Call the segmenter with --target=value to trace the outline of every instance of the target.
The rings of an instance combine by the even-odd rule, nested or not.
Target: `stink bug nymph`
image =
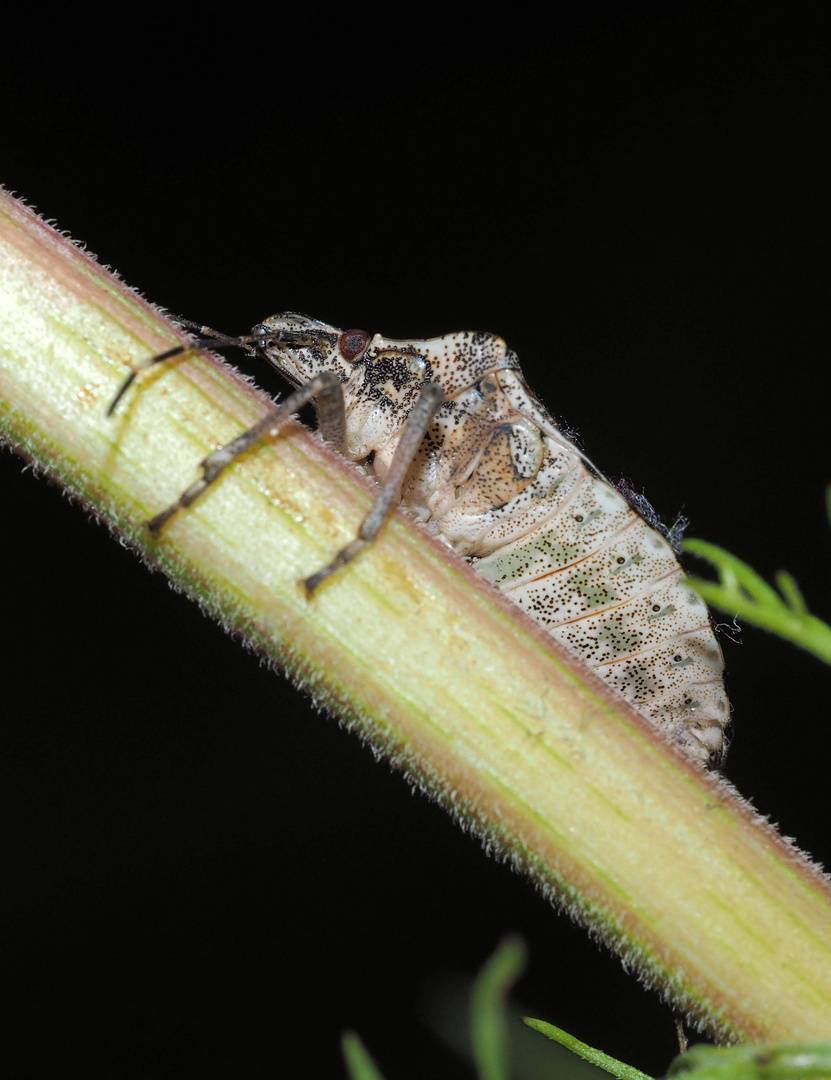
[[[150,530],[160,530],[175,512],[189,506],[238,456],[311,400],[316,405],[320,432],[326,443],[378,480],[378,493],[355,539],[304,583],[309,594],[372,542],[393,505],[398,503],[524,609],[543,629],[578,654],[692,758],[712,768],[722,764],[730,709],[723,683],[723,659],[705,604],[689,587],[671,545],[595,468],[559,427],[525,384],[516,355],[499,336],[464,331],[426,340],[394,340],[355,329],[341,330],[301,315],[288,313],[268,318],[243,337],[234,338],[179,320],[201,336],[144,361],[125,381],[111,405],[111,413],[141,369],[183,353],[212,347],[237,346],[270,362],[296,389],[255,425],[202,461],[202,477],[148,523]]]

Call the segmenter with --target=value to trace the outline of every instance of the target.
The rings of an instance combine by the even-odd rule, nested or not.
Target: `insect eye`
[[[352,329],[343,332],[340,337],[339,346],[341,354],[346,361],[351,361],[362,352],[364,351],[369,340],[369,335],[364,331],[356,329]]]

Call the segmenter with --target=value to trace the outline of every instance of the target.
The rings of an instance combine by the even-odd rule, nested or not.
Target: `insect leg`
[[[251,346],[261,344],[261,336],[251,335],[232,337],[214,331],[209,327],[194,323],[187,320],[177,319],[183,326],[199,330],[201,336],[185,344],[180,344],[165,351],[142,360],[130,372],[122,383],[107,410],[107,416],[111,416],[119,403],[140,372],[159,363],[190,352],[197,352],[207,349],[225,347],[239,347],[251,352]]]
[[[438,383],[425,383],[421,388],[417,399],[406,420],[388,472],[359,530],[357,538],[343,548],[327,566],[304,580],[303,584],[310,595],[322,582],[353,559],[374,540],[387,517],[394,501],[397,497],[406,474],[438,410],[445,400],[444,391]]]
[[[346,411],[342,384],[334,373],[326,372],[318,376],[313,382],[325,377],[328,383],[323,389],[316,391],[314,402],[317,418],[317,429],[324,442],[332,449],[338,453],[346,456]]]
[[[195,346],[188,345],[179,345],[147,359],[141,362],[134,368],[130,372],[122,383],[107,410],[107,417],[111,416],[119,403],[138,375],[140,371],[153,365],[189,351]]]
[[[253,426],[211,454],[200,463],[203,473],[201,478],[185,490],[176,502],[146,523],[150,531],[157,532],[179,509],[189,507],[221,474],[225,468],[267,434],[274,432],[284,422],[312,399],[317,398],[318,412],[325,428],[324,439],[333,444],[339,438],[342,445],[345,428],[345,412],[341,382],[334,372],[322,372],[289,396]]]
[[[214,339],[222,339],[228,336],[224,334],[216,331],[210,327],[177,315],[173,317],[173,321],[180,326],[184,328],[195,332],[200,337],[206,337]]]

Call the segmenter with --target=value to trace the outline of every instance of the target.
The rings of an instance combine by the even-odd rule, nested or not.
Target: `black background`
[[[628,475],[668,520],[683,509],[697,535],[742,555],[767,577],[782,566],[794,571],[817,615],[831,615],[824,489],[831,476],[827,460],[828,38],[784,9],[749,3],[614,4],[526,21],[507,13],[354,12],[336,26],[321,12],[257,15],[247,9],[120,27],[95,24],[7,56],[0,180],[70,232],[155,302],[233,334],[282,309],[404,338],[465,329],[496,330],[518,351],[527,377],[554,414],[579,430],[589,454],[607,473]],[[674,1053],[671,1014],[517,876],[487,859],[445,816],[233,642],[11,455],[2,453],[4,609],[2,763],[5,985],[14,992],[4,1048],[17,1075],[196,1076],[274,1073],[302,1053],[301,1075],[340,1075],[338,1033],[356,1026],[390,1078],[470,1075],[424,1033],[417,1008],[425,981],[448,967],[474,972],[507,929],[523,934],[532,958],[519,992],[530,1011],[657,1075]],[[725,770],[737,787],[819,859],[827,856],[828,672],[816,661],[747,627],[738,646],[723,638],[737,733]]]

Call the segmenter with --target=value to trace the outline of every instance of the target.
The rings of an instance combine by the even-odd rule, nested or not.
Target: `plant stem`
[[[646,720],[613,695],[587,667],[555,645],[471,570],[403,517],[395,516],[372,547],[309,600],[299,583],[353,536],[369,502],[366,482],[295,423],[238,462],[193,507],[176,515],[156,539],[143,525],[196,478],[201,457],[263,415],[266,400],[215,357],[192,357],[146,374],[112,419],[105,410],[132,364],[178,340],[177,331],[134,293],[10,197],[0,193],[0,420],[7,441],[60,482],[148,562],[157,565],[219,621],[292,676],[499,853],[531,876],[549,897],[598,934],[648,981],[718,1038],[752,1040],[819,1036],[831,1029],[831,894],[827,880],[721,781],[678,755]]]

